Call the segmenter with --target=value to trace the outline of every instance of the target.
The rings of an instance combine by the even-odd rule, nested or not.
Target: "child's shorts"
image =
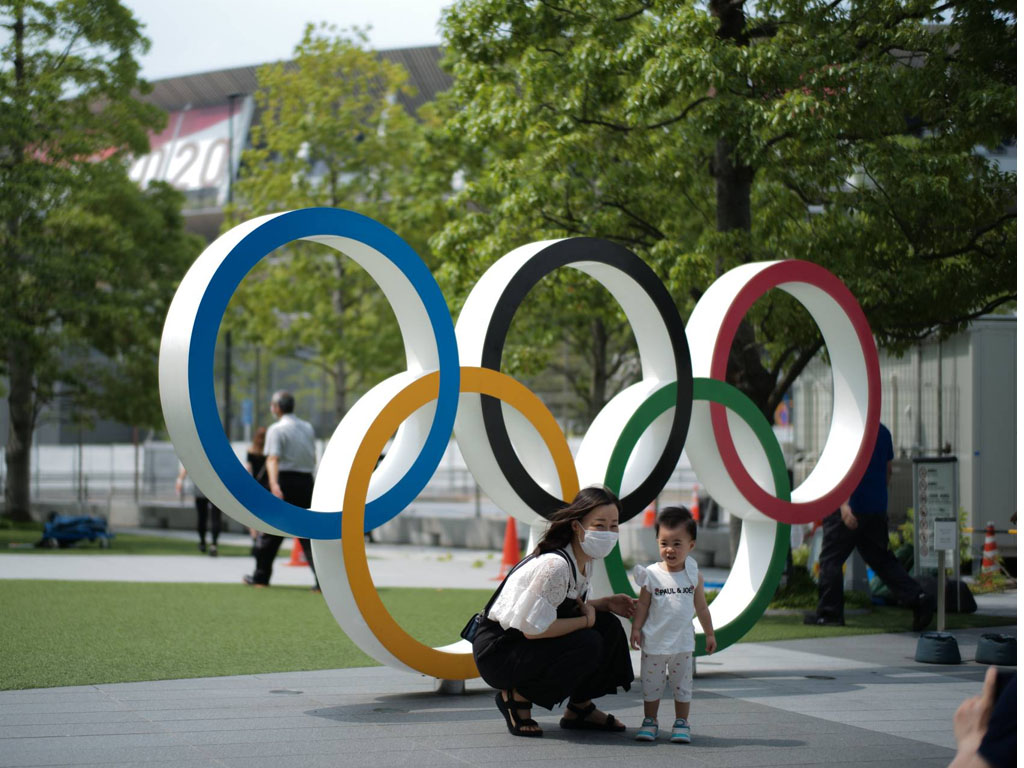
[[[692,698],[693,656],[692,652],[679,653],[670,655],[661,655],[641,653],[641,682],[644,701],[653,701],[660,700],[664,691],[666,675],[673,691],[674,700],[678,702],[690,702]]]

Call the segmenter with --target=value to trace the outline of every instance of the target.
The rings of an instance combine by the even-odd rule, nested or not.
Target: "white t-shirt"
[[[540,634],[547,630],[557,617],[557,608],[567,597],[573,599],[586,594],[589,587],[592,563],[588,563],[586,572],[581,571],[570,546],[565,551],[576,569],[577,577],[574,581],[569,563],[560,555],[555,552],[546,553],[530,560],[515,571],[508,579],[488,613],[488,618],[499,623],[504,630],[512,627],[530,635]]]
[[[643,650],[649,654],[666,655],[695,651],[694,618],[694,594],[699,581],[699,569],[693,557],[687,557],[683,570],[676,572],[667,571],[660,561],[645,568],[639,565],[634,568],[633,575],[638,586],[645,588],[652,595],[647,618],[642,628]]]

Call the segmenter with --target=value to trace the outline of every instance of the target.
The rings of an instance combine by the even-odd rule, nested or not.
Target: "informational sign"
[[[954,456],[914,458],[913,466],[915,538],[914,545],[915,559],[914,570],[917,575],[924,569],[933,570],[938,569],[937,550],[942,549],[956,550],[955,536],[958,513],[958,490],[957,486],[958,464]],[[936,526],[937,521],[953,522],[953,546],[945,546],[949,530],[943,526]],[[943,537],[936,542],[937,532]]]
[[[191,210],[220,207],[226,203],[229,177],[228,166],[230,159],[232,175],[236,173],[249,128],[253,109],[252,97],[244,96],[222,104],[196,108],[189,108],[169,113],[166,128],[160,133],[150,135],[150,153],[133,160],[128,176],[143,187],[152,181],[163,181],[186,193],[186,208]]]
[[[955,518],[949,518],[947,519],[935,519],[933,529],[934,534],[933,546],[936,551],[942,550],[953,551],[957,550],[957,522]]]

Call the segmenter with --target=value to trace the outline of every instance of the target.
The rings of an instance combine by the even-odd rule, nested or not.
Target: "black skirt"
[[[629,690],[634,676],[626,635],[618,618],[610,613],[598,611],[593,628],[578,630],[556,638],[528,639],[520,631],[513,628],[504,631],[497,622],[485,620],[473,642],[474,657],[481,676],[490,686],[502,690],[513,689],[533,703],[549,710],[567,698],[572,702],[584,702],[604,695],[616,693],[618,689]],[[563,604],[558,613],[565,613]]]

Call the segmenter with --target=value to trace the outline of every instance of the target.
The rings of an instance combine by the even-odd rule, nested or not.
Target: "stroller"
[[[114,535],[109,531],[106,520],[100,517],[83,515],[79,516],[60,515],[55,512],[51,512],[45,525],[42,538],[35,546],[43,548],[69,548],[84,540],[92,542],[98,539],[101,548],[108,548]]]

